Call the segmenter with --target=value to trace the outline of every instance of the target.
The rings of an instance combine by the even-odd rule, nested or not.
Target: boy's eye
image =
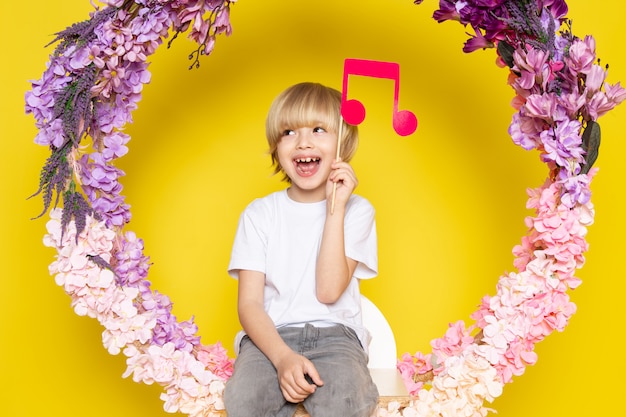
[[[282,136],[289,136],[294,134],[295,133],[294,130],[288,129],[287,129],[282,132]]]

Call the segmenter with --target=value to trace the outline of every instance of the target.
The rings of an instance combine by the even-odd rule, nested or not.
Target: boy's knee
[[[235,379],[231,378],[226,384],[223,396],[224,403],[228,417],[249,417],[274,416],[281,415],[281,410],[285,404],[285,400],[277,384],[267,383],[262,383],[252,378],[241,378]]]
[[[332,389],[328,392],[324,392],[323,388],[329,388],[325,385],[319,389],[310,397],[305,402],[305,407],[312,417],[322,416],[323,417],[370,417],[377,407],[379,396],[376,387],[365,384],[357,389],[337,391],[337,389]]]
[[[259,402],[252,400],[245,395],[241,395],[238,393],[233,392],[232,386],[229,390],[229,386],[227,383],[224,393],[223,400],[228,417],[247,417],[257,415],[259,408]]]
[[[254,415],[254,409],[252,408],[252,404],[258,404],[258,402],[254,400],[255,394],[253,387],[243,387],[231,378],[231,380],[227,381],[224,391],[223,398],[224,404],[229,417],[246,416]]]

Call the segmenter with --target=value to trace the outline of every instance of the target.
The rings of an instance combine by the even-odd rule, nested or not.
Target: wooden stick
[[[340,118],[337,139],[337,145],[336,160],[340,159],[341,142],[343,127],[343,118],[340,114]],[[333,185],[332,197],[331,204],[331,211],[330,209],[331,216],[334,212],[335,200],[337,184],[336,181]]]

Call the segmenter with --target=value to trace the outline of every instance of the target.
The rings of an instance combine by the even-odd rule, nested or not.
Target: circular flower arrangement
[[[71,297],[75,313],[97,319],[104,326],[103,344],[111,354],[123,353],[127,358],[127,375],[138,382],[162,384],[165,411],[198,416],[223,415],[222,391],[234,363],[220,344],[202,345],[193,321],[179,322],[173,315],[169,298],[151,289],[147,276],[150,260],[143,254],[143,241],[123,227],[130,221],[129,205],[124,202],[119,179],[124,173],[113,163],[128,152],[129,135],[122,133],[140,99],[143,85],[150,81],[147,59],[167,39],[185,33],[199,45],[190,56],[192,67],[199,65],[201,56],[211,54],[218,34],[230,34],[230,0],[104,0],[88,19],[59,32],[52,43],[58,43],[41,78],[26,93],[26,111],[33,114],[39,131],[34,142],[51,147],[51,153],[41,172],[39,190],[45,206],[41,215],[51,211],[44,243],[59,252],[48,270]],[[432,353],[404,354],[397,364],[411,395],[409,403],[392,403],[377,411],[379,416],[485,416],[489,410],[485,405],[500,395],[505,385],[537,359],[533,346],[555,330],[563,331],[575,309],[566,291],[581,284],[574,271],[583,266],[587,228],[593,221],[594,210],[589,196],[600,139],[598,118],[626,99],[626,90],[619,85],[605,82],[607,71],[596,58],[594,40],[590,35],[582,39],[572,34],[565,0],[441,0],[433,18],[440,22],[454,19],[475,32],[462,48],[465,52],[495,47],[498,64],[509,69],[508,84],[514,89],[514,114],[509,130],[513,142],[527,150],[537,149],[548,168],[548,178],[540,188],[530,190],[527,206],[535,211],[526,221],[528,232],[514,249],[516,272],[500,277],[494,295],[484,297],[469,327],[461,321],[451,324],[444,336],[431,342]],[[80,146],[90,137],[92,146]]]

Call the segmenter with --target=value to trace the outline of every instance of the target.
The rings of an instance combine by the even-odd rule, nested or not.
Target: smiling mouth
[[[308,157],[304,158],[297,158],[294,160],[297,170],[300,174],[305,176],[314,174],[319,166],[321,158],[317,157]]]

